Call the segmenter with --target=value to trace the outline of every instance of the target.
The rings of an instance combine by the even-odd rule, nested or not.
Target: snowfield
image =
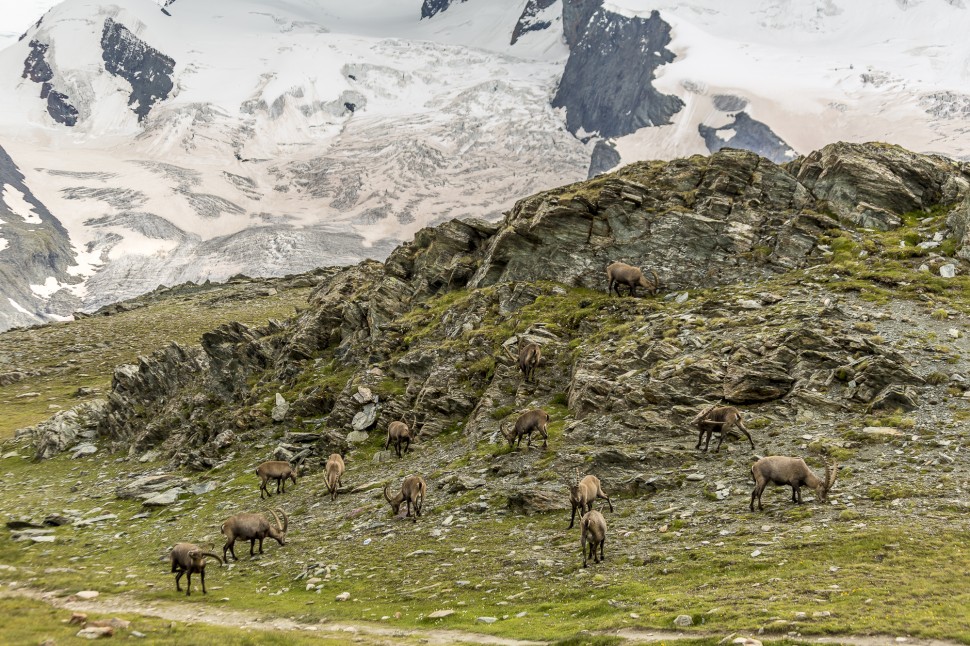
[[[48,236],[66,236],[67,255],[49,268],[33,268],[20,285],[0,293],[15,309],[0,307],[0,327],[64,318],[75,307],[88,310],[168,284],[225,279],[235,274],[282,274],[382,257],[419,229],[455,217],[499,218],[519,197],[586,177],[597,134],[566,131],[564,110],[549,107],[571,52],[563,40],[562,1],[532,14],[550,27],[510,39],[528,0],[469,0],[421,21],[422,0],[178,0],[168,5],[157,0],[65,0],[0,53],[0,145],[24,179],[22,192],[0,173],[0,263],[22,266],[9,226],[23,236],[42,226]],[[606,0],[595,28],[616,19],[648,18],[655,10],[670,27],[673,61],[656,69],[655,89],[684,101],[668,125],[643,128],[612,142],[622,162],[708,153],[712,145],[746,146],[760,138],[785,160],[837,140],[886,140],[919,151],[970,159],[968,74],[970,13],[962,0],[851,1],[737,0]]]

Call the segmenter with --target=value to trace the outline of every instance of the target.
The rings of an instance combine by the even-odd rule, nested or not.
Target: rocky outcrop
[[[970,183],[970,168],[964,163],[937,156],[914,153],[898,146],[878,143],[860,145],[839,142],[825,147],[791,163],[788,167],[789,172],[819,200],[823,200],[839,216],[858,226],[887,230],[900,225],[899,216],[912,211],[926,210],[937,205],[953,205],[966,197]]]
[[[175,60],[153,48],[136,36],[122,24],[109,18],[105,20],[101,41],[102,57],[108,73],[126,80],[131,86],[128,104],[137,115],[139,122],[143,121],[155,104],[168,98],[174,86],[172,77],[175,65]]]
[[[666,47],[670,42],[670,27],[655,10],[648,19],[626,17],[600,8],[587,19],[585,30],[578,31],[576,40],[570,44],[570,54],[552,106],[566,108],[566,124],[570,132],[596,134],[605,138],[623,136],[644,127],[668,124],[672,116],[683,108],[683,103],[676,95],[663,95],[652,86],[657,67],[673,61],[675,55]],[[579,22],[589,9],[585,4],[569,22]]]
[[[460,2],[465,2],[468,0],[424,0],[421,10],[421,19],[431,18],[437,14],[445,11],[451,6]]]
[[[592,178],[613,169],[620,163],[621,159],[620,155],[614,146],[612,141],[599,139],[595,144],[591,158],[588,174],[588,178]]]
[[[68,96],[54,89],[53,83],[54,77],[54,71],[45,59],[50,45],[32,39],[29,44],[30,52],[24,62],[24,70],[21,77],[41,84],[40,98],[47,100],[47,112],[56,122],[70,127],[76,125],[78,117],[78,110],[70,102]]]

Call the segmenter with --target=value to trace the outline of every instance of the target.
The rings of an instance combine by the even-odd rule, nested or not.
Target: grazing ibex
[[[527,447],[531,446],[532,438],[532,433],[535,431],[539,432],[543,440],[543,448],[547,448],[547,430],[550,417],[548,413],[540,409],[533,409],[522,414],[517,420],[511,432],[507,431],[507,425],[503,424],[500,428],[501,433],[506,439],[511,447],[519,448],[521,444],[521,440],[523,436],[528,436]]]
[[[753,450],[755,447],[752,438],[748,430],[743,424],[740,411],[732,406],[718,406],[714,404],[701,411],[691,422],[697,425],[699,430],[698,441],[694,449],[699,449],[706,433],[706,440],[703,451],[707,451],[713,432],[719,432],[720,436],[715,452],[719,452],[720,447],[725,437],[732,426],[736,426],[749,440]]]
[[[595,563],[605,560],[604,547],[607,527],[605,519],[599,511],[591,510],[581,517],[581,545],[583,552],[583,568],[587,567],[587,557],[593,558]],[[587,556],[586,544],[589,543],[589,551]],[[599,549],[599,554],[597,558],[597,546]]]
[[[282,546],[286,544],[285,539],[288,526],[288,517],[282,509],[270,510],[276,520],[277,526],[273,526],[264,515],[256,513],[245,513],[235,515],[229,518],[222,524],[221,533],[227,537],[227,541],[223,548],[224,552],[223,559],[227,561],[227,552],[231,553],[234,559],[239,560],[234,551],[234,544],[237,539],[249,540],[251,544],[250,555],[254,555],[255,542],[259,540],[259,553],[263,554],[263,539],[268,538],[274,539]],[[277,510],[282,515],[283,519],[281,524]]]
[[[829,462],[823,458],[825,466],[825,476],[823,480],[814,474],[802,458],[782,456],[770,456],[759,459],[752,465],[751,472],[755,485],[751,498],[750,510],[754,512],[754,503],[757,498],[759,510],[763,510],[761,498],[764,489],[769,482],[779,486],[787,485],[792,487],[792,502],[801,503],[800,487],[805,486],[814,489],[818,502],[825,502],[828,493],[834,485],[837,477],[837,464]]]
[[[405,517],[411,517],[416,523],[418,515],[420,517],[427,486],[424,479],[418,475],[412,475],[405,478],[402,484],[401,492],[397,494],[392,498],[388,494],[389,485],[385,486],[383,491],[385,499],[390,503],[394,517],[398,515],[401,505],[406,502],[407,504],[407,513]],[[414,516],[412,516],[411,510],[412,503],[414,506]]]
[[[298,475],[302,475],[302,471],[299,467],[295,467],[287,461],[268,461],[259,465],[255,471],[260,480],[260,489],[261,499],[263,499],[265,494],[270,496],[272,495],[267,488],[267,482],[270,480],[276,480],[276,493],[280,494],[282,485],[282,492],[285,493],[285,481],[290,478],[295,486]]]
[[[612,295],[613,290],[620,297],[619,285],[625,285],[629,287],[629,295],[635,297],[637,286],[643,287],[654,295],[658,293],[660,286],[660,279],[656,272],[651,270],[653,281],[648,281],[640,269],[622,262],[613,262],[607,267],[608,287],[608,293]]]
[[[345,465],[341,455],[337,453],[333,453],[329,457],[325,466],[325,483],[331,496],[332,501],[336,499],[342,476],[345,470]]]
[[[401,443],[405,444],[403,453],[407,454],[412,438],[410,428],[404,422],[398,421],[393,421],[388,425],[387,434],[387,439],[385,445],[385,451],[394,442],[397,457],[402,458],[402,454]]]
[[[614,510],[611,500],[607,494],[603,491],[600,480],[595,476],[591,475],[587,475],[575,485],[571,486],[570,493],[572,508],[571,520],[568,529],[573,527],[577,509],[579,509],[581,518],[588,511],[592,510],[594,500],[598,498],[607,500],[612,513]]]
[[[172,549],[169,555],[171,563],[171,572],[176,574],[175,579],[177,591],[181,592],[180,579],[185,573],[187,582],[186,595],[190,595],[191,583],[191,574],[199,573],[201,580],[203,594],[207,594],[205,586],[205,577],[206,557],[215,558],[222,566],[223,562],[216,554],[204,551],[199,546],[189,543],[177,543]]]
[[[537,344],[528,342],[524,343],[520,342],[517,356],[513,356],[510,349],[505,348],[510,357],[516,360],[518,367],[522,372],[526,381],[533,381],[536,370],[541,360],[541,347]]]

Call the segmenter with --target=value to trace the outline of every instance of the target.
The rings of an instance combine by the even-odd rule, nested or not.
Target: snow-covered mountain
[[[748,148],[780,161],[836,140],[889,140],[916,150],[970,157],[970,95],[960,91],[967,86],[970,13],[962,0],[735,0],[358,0],[67,0],[49,11],[0,57],[0,328],[57,318],[177,282],[225,279],[235,273],[275,275],[383,255],[417,229],[453,217],[496,218],[519,197],[639,159],[705,153],[725,145]]]

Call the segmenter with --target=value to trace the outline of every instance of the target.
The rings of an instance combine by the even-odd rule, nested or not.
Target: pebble
[[[686,476],[686,480],[689,481],[701,481],[706,477],[702,474],[697,473],[693,473]]]
[[[348,601],[351,597],[350,593],[345,591],[337,595],[336,594],[335,600],[339,602],[343,602]]]
[[[77,592],[74,596],[79,599],[85,600],[89,600],[94,599],[98,597],[100,593],[98,591],[88,590]]]
[[[687,627],[693,625],[693,618],[689,615],[678,615],[673,623],[678,626],[683,627]]]
[[[492,624],[498,621],[497,617],[484,616],[476,618],[476,622],[488,624]]]
[[[939,276],[946,278],[951,278],[955,277],[956,273],[956,266],[951,263],[946,263],[948,264],[941,265],[939,269]]]
[[[450,609],[446,609],[442,610],[438,610],[433,612],[428,615],[428,618],[433,619],[437,619],[446,617],[451,615],[455,613],[455,611]]]

